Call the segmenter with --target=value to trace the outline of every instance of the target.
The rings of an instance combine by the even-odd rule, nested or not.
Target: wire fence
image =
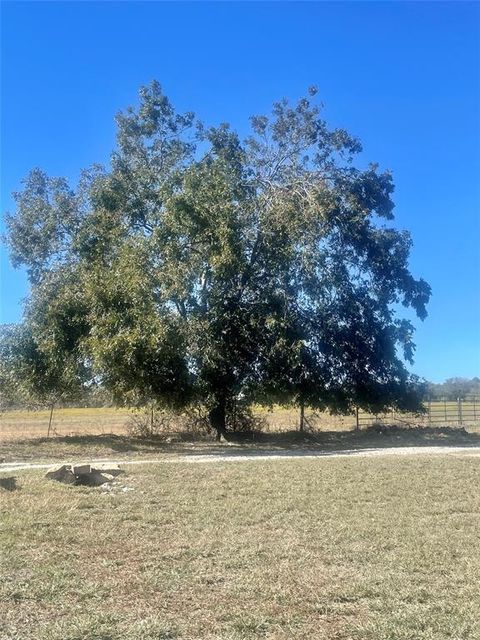
[[[304,430],[313,432],[328,431],[348,431],[366,428],[373,425],[396,425],[408,428],[421,427],[452,427],[463,428],[470,432],[480,433],[480,396],[470,396],[453,400],[447,398],[427,400],[424,405],[425,412],[421,414],[403,413],[394,410],[376,414],[361,411],[348,415],[332,415],[327,412],[322,413],[305,407],[304,418]],[[127,434],[127,424],[133,413],[127,410],[119,410],[107,408],[65,408],[56,410],[53,419],[52,433],[57,436],[114,434],[123,435]],[[21,438],[44,437],[48,433],[49,411],[17,411],[5,412],[0,417],[0,442]],[[271,432],[289,431],[298,429],[301,415],[298,407],[280,407],[268,408],[257,406],[254,410],[254,415],[259,421],[259,427],[262,431]]]

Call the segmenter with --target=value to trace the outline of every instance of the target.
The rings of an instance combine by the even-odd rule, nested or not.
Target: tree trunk
[[[217,400],[216,405],[210,410],[209,415],[209,419],[211,426],[216,432],[216,436],[217,442],[221,440],[222,436],[225,437],[226,433],[226,402],[224,398],[221,398]]]
[[[302,432],[304,431],[304,427],[305,421],[304,412],[305,406],[304,408],[304,403],[305,402],[301,401],[300,406],[300,418],[299,431]]]

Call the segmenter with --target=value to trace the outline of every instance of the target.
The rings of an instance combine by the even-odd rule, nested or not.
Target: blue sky
[[[436,382],[452,376],[480,376],[480,4],[467,2],[197,3],[111,2],[2,2],[1,210],[13,210],[11,192],[20,188],[21,179],[35,166],[76,181],[80,169],[96,162],[107,162],[115,141],[114,114],[136,100],[139,86],[157,78],[179,110],[193,110],[209,125],[227,121],[244,134],[251,114],[267,112],[273,101],[284,96],[296,99],[315,83],[325,106],[324,116],[331,125],[345,127],[363,141],[365,160],[376,161],[393,172],[395,182],[396,226],[410,230],[414,243],[410,264],[414,275],[424,277],[434,289],[427,320],[417,323],[417,352],[413,371]],[[15,322],[21,319],[21,300],[28,293],[24,273],[12,269],[2,246],[0,322]]]

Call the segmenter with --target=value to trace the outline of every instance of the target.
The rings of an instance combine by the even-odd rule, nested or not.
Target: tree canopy
[[[13,264],[26,266],[32,290],[23,321],[38,348],[68,362],[77,379],[91,377],[109,389],[121,404],[140,404],[153,400],[178,409],[199,400],[209,409],[211,425],[222,435],[235,402],[294,402],[332,411],[351,411],[355,406],[377,410],[389,407],[414,410],[419,404],[415,378],[408,373],[403,360],[412,361],[414,350],[412,323],[397,316],[400,306],[411,307],[423,320],[431,290],[425,280],[413,278],[408,267],[410,234],[393,228],[393,177],[373,163],[361,169],[354,162],[361,150],[360,142],[342,129],[330,129],[322,118],[314,87],[293,106],[286,99],[274,104],[271,115],[251,117],[251,135],[243,140],[226,124],[207,128],[192,113],[178,114],[156,81],[140,90],[140,105],[117,115],[117,144],[108,167],[96,165],[83,172],[75,190],[62,178],[51,178],[38,168],[32,171],[15,197],[17,210],[7,218],[8,238]]]

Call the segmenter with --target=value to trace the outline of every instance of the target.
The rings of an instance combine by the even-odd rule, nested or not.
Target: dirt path
[[[261,461],[300,458],[306,458],[310,459],[319,458],[358,457],[420,455],[443,455],[480,456],[480,446],[457,447],[453,446],[414,446],[408,447],[374,448],[359,450],[344,450],[328,452],[324,451],[315,452],[311,450],[302,450],[279,452],[274,450],[258,452],[240,453],[235,451],[219,454],[203,454],[181,455],[171,458],[164,458],[132,460],[119,460],[112,458],[93,459],[88,462],[95,463],[108,462],[123,465],[155,464],[168,463],[199,463]],[[52,466],[62,464],[57,460],[50,463],[28,463],[22,462],[0,463],[0,472],[8,472],[35,469],[47,469]],[[64,463],[71,463],[72,459]]]

